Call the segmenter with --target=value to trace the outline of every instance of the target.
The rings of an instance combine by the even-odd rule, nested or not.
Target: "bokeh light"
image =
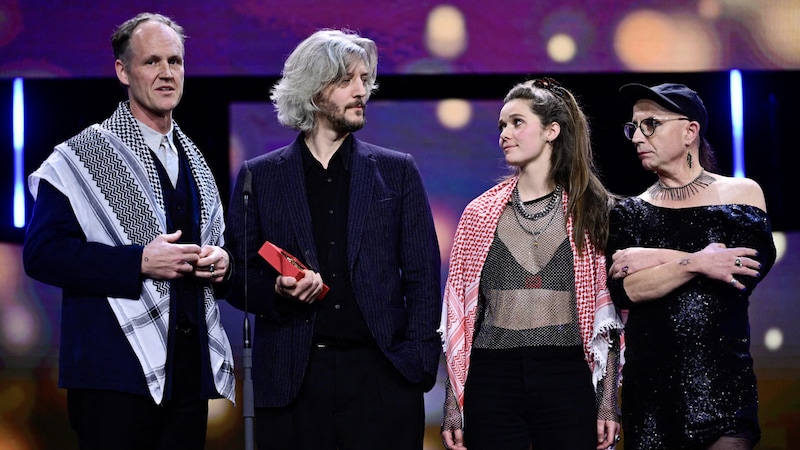
[[[33,390],[29,382],[24,382],[20,383],[12,383],[4,386],[2,390],[0,390],[0,406],[1,404],[0,411],[4,414],[12,414],[16,415],[25,414],[25,410],[29,409],[28,399],[29,401],[28,395],[32,394]]]
[[[29,450],[35,448],[32,445],[20,430],[13,427],[0,424],[0,447],[4,450]]]
[[[719,0],[699,0],[697,10],[699,16],[705,19],[710,20],[718,19],[722,13],[722,6]]]
[[[774,352],[779,350],[783,344],[783,334],[781,330],[777,328],[771,328],[767,330],[764,336],[764,344],[767,349]]]
[[[778,66],[787,68],[800,66],[800,40],[798,36],[800,29],[800,1],[789,2],[766,2],[773,4],[758,9],[758,16],[757,26],[754,34],[763,53]]]
[[[560,33],[553,36],[548,40],[547,47],[547,53],[552,60],[562,63],[570,61],[575,57],[577,50],[577,45],[572,37],[564,33]]]
[[[0,449],[19,450],[36,449],[36,442],[30,435],[27,423],[34,409],[34,401],[37,396],[35,381],[31,379],[13,379],[13,377],[4,377],[3,381],[0,381]]]
[[[43,316],[34,308],[36,303],[28,301],[25,294],[22,281],[25,277],[22,265],[21,250],[17,245],[0,243],[0,261],[7,261],[0,265],[0,352],[9,356],[32,358],[46,349],[46,345],[41,345],[43,336],[42,324]]]
[[[773,232],[773,241],[776,248],[776,264],[781,261],[786,253],[787,245],[787,238],[785,233],[781,231],[777,232]]]
[[[467,46],[467,34],[465,20],[463,15],[460,10],[452,6],[445,5],[443,6],[438,6],[430,12],[425,29],[426,33],[425,40],[428,51],[435,56],[446,59],[455,59],[464,52]]]
[[[722,50],[714,28],[692,15],[672,15],[654,10],[639,10],[628,14],[619,24],[614,35],[614,47],[618,57],[626,68],[637,71],[672,72],[717,70],[720,65]]]
[[[14,354],[18,356],[32,356],[31,354],[37,351],[42,333],[42,329],[40,317],[35,311],[31,311],[27,304],[16,303],[0,304],[0,343],[3,347],[3,351]]]
[[[445,264],[449,259],[457,223],[460,217],[460,212],[456,213],[443,204],[432,201],[431,206],[432,213],[434,220],[434,225],[439,245],[440,255],[441,261]]]
[[[237,415],[242,413],[241,407],[236,408],[226,399],[213,399],[208,401],[208,420],[207,439],[214,439],[229,434],[235,426],[239,425],[237,421]]]
[[[460,129],[469,124],[472,114],[472,108],[468,101],[461,99],[446,99],[438,102],[436,114],[438,119],[443,126],[449,129]]]

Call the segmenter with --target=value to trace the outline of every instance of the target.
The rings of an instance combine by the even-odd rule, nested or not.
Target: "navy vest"
[[[161,182],[167,223],[167,232],[172,233],[178,230],[182,230],[182,236],[178,242],[200,244],[200,201],[198,191],[187,160],[178,140],[174,140],[178,148],[179,168],[176,186],[173,187],[169,177],[159,159],[155,158],[156,165]],[[172,293],[175,300],[174,309],[176,323],[186,323],[195,325],[203,321],[201,304],[202,298],[199,286],[193,278],[181,278],[172,281]]]

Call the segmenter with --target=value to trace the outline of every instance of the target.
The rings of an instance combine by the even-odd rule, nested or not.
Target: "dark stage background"
[[[0,338],[0,450],[77,449],[67,421],[64,392],[56,387],[60,324],[60,290],[26,278],[21,263],[22,228],[14,226],[15,161],[12,104],[14,79],[21,79],[24,87],[24,176],[34,170],[56,145],[91,124],[105,119],[125,96],[114,77],[109,38],[114,26],[140,11],[151,10],[171,15],[188,30],[186,94],[174,117],[205,153],[227,204],[233,177],[243,160],[287,144],[296,134],[279,126],[267,98],[284,60],[295,44],[317,28],[347,26],[375,39],[380,49],[378,90],[367,107],[368,125],[356,134],[362,139],[413,154],[420,166],[433,209],[446,273],[452,235],[464,205],[507,173],[497,141],[497,119],[503,95],[516,83],[537,75],[554,76],[577,95],[591,122],[596,162],[610,190],[623,195],[637,194],[656,179],[644,171],[620,128],[631,112],[618,102],[617,89],[625,83],[683,82],[699,91],[712,117],[707,138],[717,150],[720,174],[733,174],[730,69],[741,69],[744,107],[744,174],[760,182],[766,194],[780,260],[751,297],[753,351],[761,398],[760,413],[764,435],[758,450],[795,449],[800,439],[800,317],[800,222],[792,211],[799,191],[794,173],[800,162],[794,135],[800,64],[800,2],[793,0],[754,2],[727,0],[676,0],[666,7],[655,1],[563,1],[556,5],[519,0],[498,1],[411,2],[375,1],[354,8],[349,1],[291,1],[281,2],[197,0],[185,6],[145,0],[131,6],[95,2],[0,1]],[[243,449],[241,404],[212,400],[207,449]],[[438,384],[426,398],[428,421],[425,450],[442,449],[438,433],[445,370],[442,365]],[[221,302],[222,318],[232,342],[241,382],[242,313]],[[33,199],[26,192],[23,217],[29,217]]]

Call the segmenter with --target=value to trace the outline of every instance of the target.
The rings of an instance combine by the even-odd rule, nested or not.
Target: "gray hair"
[[[377,48],[374,42],[349,30],[322,29],[316,32],[299,44],[287,59],[282,70],[282,77],[270,91],[270,98],[274,105],[279,122],[283,125],[305,132],[313,130],[316,126],[316,114],[319,110],[315,102],[319,94],[327,87],[346,77],[349,68],[360,60],[366,64],[368,76],[365,82],[365,102],[377,87]]]
[[[186,37],[183,28],[170,18],[160,14],[144,12],[139,14],[120,25],[118,27],[113,34],[111,39],[112,47],[115,59],[122,61],[126,68],[129,68],[131,53],[131,37],[136,28],[143,23],[149,21],[154,21],[162,23],[168,26],[174,30],[180,39],[182,46]]]

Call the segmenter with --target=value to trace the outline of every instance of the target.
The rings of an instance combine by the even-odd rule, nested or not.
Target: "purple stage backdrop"
[[[793,0],[747,1],[721,0],[674,0],[670,2],[651,0],[563,0],[555,3],[520,0],[385,1],[379,0],[356,3],[345,0],[314,1],[310,0],[194,0],[186,3],[145,0],[131,2],[27,0],[0,0],[0,77],[89,77],[114,76],[110,37],[115,26],[141,11],[159,12],[173,18],[187,30],[187,72],[197,76],[278,75],[285,57],[299,41],[318,28],[351,28],[375,40],[379,47],[381,74],[440,73],[484,73],[658,71],[688,72],[736,69],[800,69],[800,2]]]
[[[782,206],[797,195],[796,184],[782,181],[796,165],[795,144],[786,124],[798,101],[794,82],[774,82],[766,75],[800,70],[800,0],[683,0],[618,0],[539,2],[529,0],[377,1],[372,2],[265,0],[167,2],[150,0],[132,2],[0,0],[0,186],[2,218],[10,208],[11,153],[10,78],[45,79],[27,81],[28,146],[30,173],[56,143],[109,113],[117,99],[108,91],[108,78],[115,88],[110,36],[115,26],[141,11],[160,12],[173,18],[187,30],[187,76],[193,77],[176,118],[214,161],[219,185],[227,191],[243,160],[290,143],[296,133],[277,124],[265,84],[245,97],[208,86],[231,86],[218,81],[233,77],[272,77],[278,75],[285,58],[299,41],[318,28],[351,28],[375,40],[380,50],[379,76],[433,74],[492,75],[563,74],[584,94],[596,141],[595,151],[614,191],[641,189],[649,183],[618,128],[626,118],[594,90],[615,94],[620,84],[612,76],[635,71],[645,81],[647,73],[675,72],[677,80],[700,88],[716,122],[714,145],[728,153],[730,145],[729,97],[725,71],[732,68],[768,72],[749,74],[746,143],[749,149],[748,167],[769,194],[770,205]],[[508,173],[498,144],[497,120],[501,96],[477,97],[467,84],[459,87],[460,99],[434,99],[405,84],[403,91],[380,91],[368,105],[368,125],[356,135],[363,140],[413,154],[419,166],[432,204],[445,275],[452,237],[463,206]],[[59,289],[30,280],[23,271],[19,241],[0,244],[0,450],[76,449],[78,445],[67,421],[65,393],[56,387],[61,305]],[[800,442],[800,317],[800,232],[783,228],[774,235],[780,259],[753,296],[750,308],[755,365],[760,389],[760,417],[765,434],[758,450],[790,450]],[[243,448],[241,400],[236,407],[216,399],[210,403],[208,450]],[[442,366],[438,385],[426,396],[427,426],[425,450],[442,450],[438,434],[445,372]],[[222,318],[234,348],[240,382],[243,313],[221,302]],[[78,86],[62,96],[59,85]],[[60,129],[48,110],[58,111]],[[201,133],[213,128],[223,135]]]

